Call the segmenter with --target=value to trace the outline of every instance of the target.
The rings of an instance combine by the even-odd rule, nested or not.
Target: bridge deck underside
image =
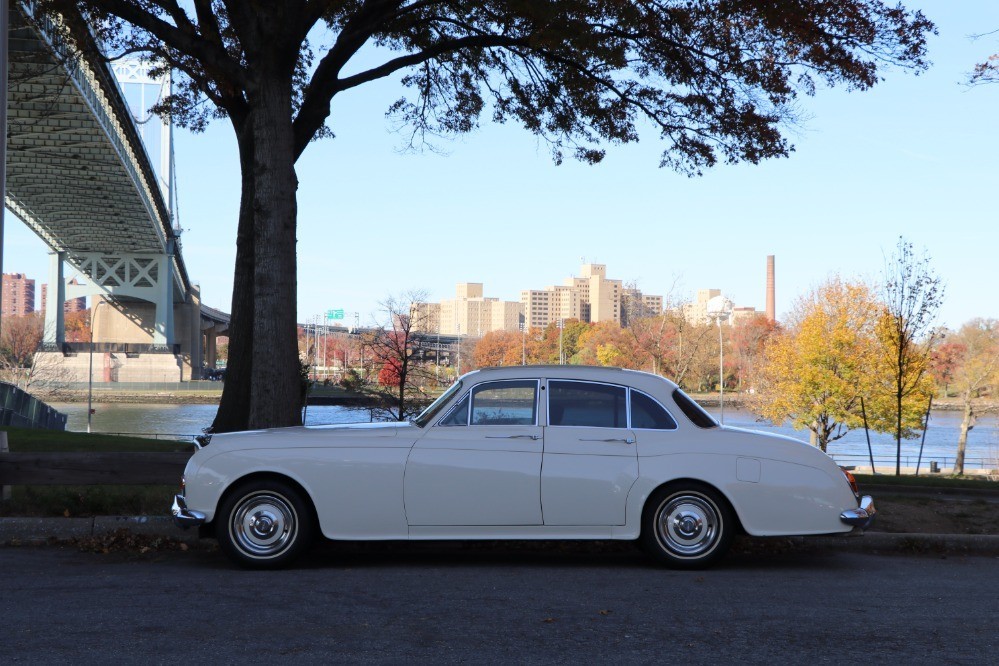
[[[111,255],[123,253],[164,253],[166,245],[163,223],[140,192],[120,150],[109,137],[88,100],[81,93],[71,76],[81,64],[80,60],[61,60],[22,14],[12,6],[9,60],[7,171],[7,205],[54,250],[68,252],[68,260],[80,268],[78,253],[95,252]],[[175,263],[180,299],[186,291],[186,273],[178,256]]]

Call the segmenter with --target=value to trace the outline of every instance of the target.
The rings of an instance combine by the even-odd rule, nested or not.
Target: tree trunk
[[[896,398],[896,448],[896,476],[900,476],[901,435],[902,431],[902,399],[903,397],[901,385],[899,383]]]
[[[301,394],[297,340],[296,220],[297,210],[296,193],[298,183],[294,163],[294,139],[291,121],[291,82],[262,71],[253,101],[252,128],[254,139],[254,269],[253,295],[255,302],[255,315],[252,322],[253,352],[250,380],[249,428],[301,425]]]
[[[968,433],[972,426],[974,421],[974,413],[971,401],[971,394],[969,390],[964,393],[964,404],[963,417],[960,429],[955,463],[952,474],[959,475],[964,475],[964,465],[967,439]]]
[[[212,426],[212,432],[230,432],[248,429],[253,355],[254,287],[254,219],[253,212],[254,190],[253,163],[253,133],[247,122],[232,121],[236,130],[242,177],[230,324],[228,329],[229,345],[225,382],[218,410]]]

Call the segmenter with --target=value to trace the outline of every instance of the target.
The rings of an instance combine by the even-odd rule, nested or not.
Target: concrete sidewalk
[[[52,539],[59,540],[96,536],[125,528],[135,534],[145,534],[169,537],[189,543],[198,542],[198,531],[194,529],[186,530],[176,527],[170,516],[99,516],[95,517],[65,518],[61,517],[41,518],[14,517],[0,518],[0,546],[12,543],[43,543]],[[862,535],[847,536],[785,537],[794,545],[817,547],[856,552],[897,552],[990,555],[999,555],[999,535],[892,533],[870,531]]]

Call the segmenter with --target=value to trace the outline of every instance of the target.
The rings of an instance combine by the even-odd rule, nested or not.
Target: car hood
[[[240,450],[270,448],[281,448],[348,447],[370,445],[409,446],[421,429],[408,422],[380,422],[376,423],[358,423],[278,428],[217,434],[212,437],[206,449],[216,453],[226,450]]]

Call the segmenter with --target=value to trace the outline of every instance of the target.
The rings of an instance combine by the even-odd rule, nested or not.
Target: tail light
[[[854,476],[850,471],[845,468],[841,467],[841,470],[845,476],[852,490],[855,495],[859,496],[859,488],[856,480]]]

